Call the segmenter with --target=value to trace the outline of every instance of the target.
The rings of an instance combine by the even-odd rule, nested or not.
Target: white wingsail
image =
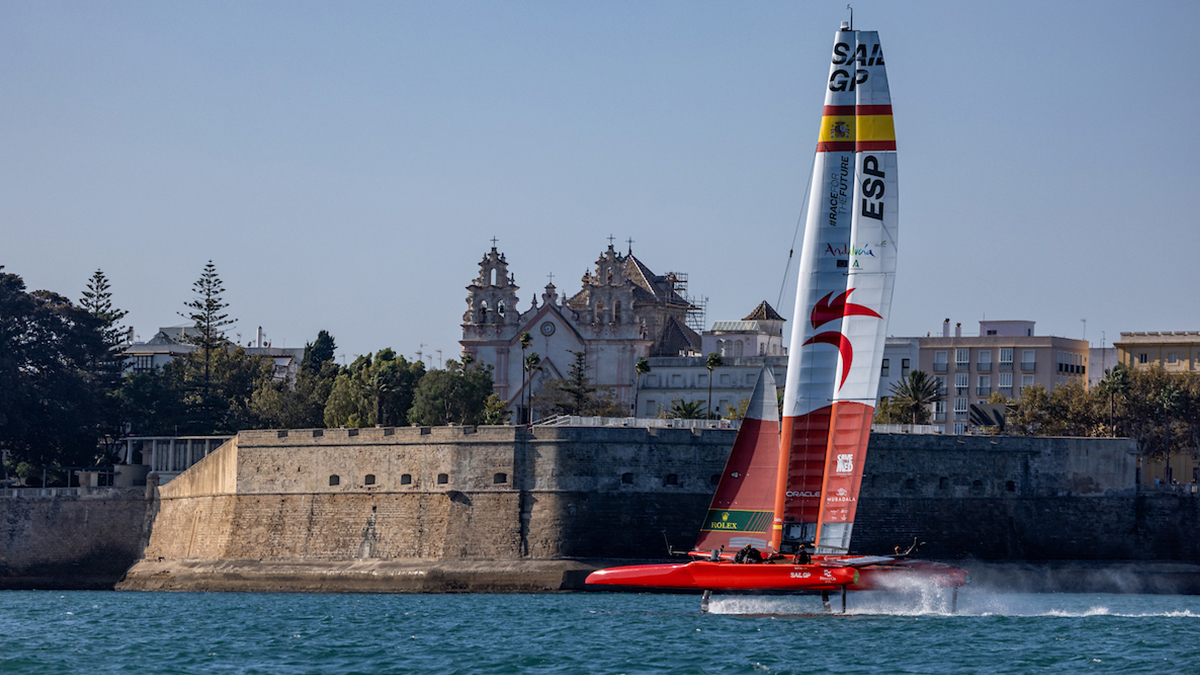
[[[897,227],[896,153],[890,101],[883,54],[876,31],[851,31],[845,26],[836,34],[817,145],[812,188],[802,253],[786,384],[772,546],[782,553],[793,553],[803,543],[817,543],[819,552],[838,553],[848,549],[877,389],[894,277]]]

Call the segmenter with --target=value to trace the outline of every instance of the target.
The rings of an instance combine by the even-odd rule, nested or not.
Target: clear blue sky
[[[791,320],[792,296],[777,301],[813,155],[833,33],[847,16],[844,2],[349,2],[70,2],[0,1],[0,263],[28,283],[77,298],[94,269],[104,269],[141,340],[176,323],[206,260],[216,261],[243,342],[261,325],[276,345],[299,346],[327,328],[347,357],[389,346],[411,358],[423,342],[427,353],[457,354],[465,291],[494,235],[512,266],[523,310],[553,272],[559,289],[572,292],[613,234],[654,270],[688,272],[692,294],[709,297],[708,321],[738,319],[765,298]],[[1200,305],[1193,296],[1200,231],[1197,215],[1200,2],[897,2],[855,2],[855,28],[879,30],[888,60],[900,156],[901,236],[892,335],[936,334],[946,316],[974,335],[979,318],[1036,320],[1038,332],[1080,338],[1111,343],[1122,330],[1200,330]]]

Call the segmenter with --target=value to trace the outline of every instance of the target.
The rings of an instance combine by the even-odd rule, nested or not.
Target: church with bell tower
[[[503,254],[495,245],[481,258],[478,276],[466,287],[468,308],[463,317],[462,352],[493,368],[494,389],[518,420],[528,419],[525,407],[546,380],[564,378],[574,360],[572,352],[584,352],[592,384],[612,387],[619,404],[632,412],[636,382],[635,363],[641,357],[688,355],[700,350],[700,336],[691,325],[704,321],[699,309],[686,296],[686,274],[656,275],[632,255],[632,248],[624,255],[614,249],[610,239],[609,247],[598,258],[594,270],[583,273],[581,290],[570,297],[560,295],[551,278],[539,297],[533,296],[525,310],[518,309],[518,287]],[[541,368],[528,377],[521,366],[526,355],[536,352],[541,359]],[[519,337],[528,331],[533,343],[523,350]]]

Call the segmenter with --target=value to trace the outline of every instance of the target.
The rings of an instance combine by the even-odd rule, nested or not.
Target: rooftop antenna
[[[1086,325],[1087,321],[1084,317],[1081,321],[1083,325],[1083,334],[1082,338],[1085,342],[1086,340]]]
[[[420,343],[416,353],[418,362],[423,360],[423,348],[428,343]]]
[[[850,12],[850,23],[849,27],[852,32],[853,30],[853,9],[851,5],[847,4],[847,8]]]
[[[442,367],[442,350],[438,349],[436,350],[435,350],[438,356],[438,369],[440,370]]]

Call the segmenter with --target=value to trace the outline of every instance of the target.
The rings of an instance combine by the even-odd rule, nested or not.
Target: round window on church
[[[545,336],[551,336],[555,332],[556,328],[555,324],[548,321],[541,324],[540,329],[541,333]]]

